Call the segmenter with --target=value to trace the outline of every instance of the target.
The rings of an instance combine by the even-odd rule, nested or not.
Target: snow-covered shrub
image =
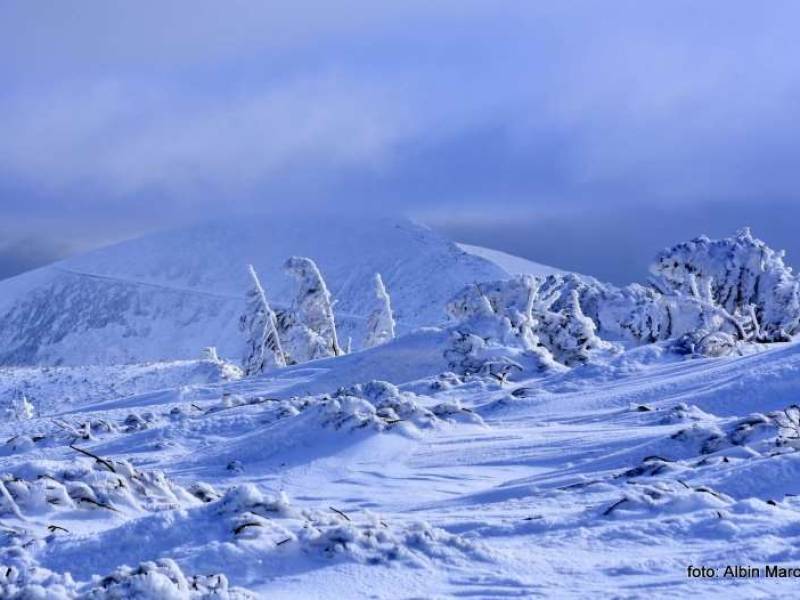
[[[196,503],[196,498],[179,486],[170,481],[161,471],[145,471],[137,469],[125,460],[100,459],[90,463],[82,458],[68,465],[34,462],[20,465],[14,474],[5,475],[0,478],[0,483],[7,492],[0,500],[0,514],[19,516],[24,513],[41,513],[59,509],[85,509],[118,512],[125,510],[148,511],[174,507],[186,503]]]
[[[542,310],[538,318],[538,323],[535,330],[541,342],[550,352],[556,361],[568,366],[572,366],[588,362],[592,350],[601,348],[605,345],[596,334],[596,327],[594,322],[583,314],[579,301],[577,290],[571,290],[568,304],[558,312],[547,310]]]
[[[457,330],[451,333],[450,343],[445,349],[443,355],[448,362],[448,367],[460,374],[467,376],[474,375],[491,378],[504,382],[514,371],[522,371],[523,367],[519,363],[508,356],[502,346],[490,345],[491,335],[486,338],[467,331]],[[551,360],[549,356],[532,348],[529,352],[537,358],[541,364],[548,364]],[[472,327],[476,324],[473,320]]]
[[[676,340],[673,346],[678,353],[690,355],[713,357],[727,356],[734,352],[736,345],[736,340],[734,336],[728,333],[721,331],[714,331],[708,332],[704,330],[699,330],[693,332],[687,333]]]
[[[488,337],[504,345],[533,350],[539,347],[539,340],[533,331],[538,323],[533,314],[533,307],[538,284],[537,280],[530,276],[519,276],[512,279],[472,284],[466,287],[447,303],[446,312],[455,321],[477,331],[483,337]],[[469,342],[471,349],[475,350],[475,342]]]
[[[255,599],[253,595],[239,588],[231,588],[225,575],[221,574],[187,576],[172,559],[160,559],[141,563],[138,567],[121,566],[109,575],[93,583],[81,596],[87,600],[122,600],[131,598],[173,600],[238,600]]]
[[[683,514],[692,512],[713,510],[726,508],[733,504],[734,499],[707,486],[699,486],[693,487],[673,481],[661,481],[653,484],[642,484],[635,486],[626,486],[623,497],[604,509],[601,514],[606,517],[614,518],[635,517],[648,517],[654,514]]]
[[[423,567],[430,558],[445,560],[452,556],[467,555],[476,560],[486,559],[485,552],[477,545],[460,536],[452,534],[423,522],[417,522],[400,529],[391,527],[376,517],[357,523],[343,519],[336,521],[314,519],[308,527],[298,531],[298,541],[308,553],[318,553],[327,558],[348,557],[367,564],[384,564],[401,561]]]
[[[800,282],[783,260],[784,254],[771,249],[762,241],[753,237],[749,229],[745,228],[732,237],[716,240],[703,236],[662,251],[651,269],[658,278],[655,284],[669,292],[692,298],[723,310],[736,325],[738,338],[765,342],[784,341],[800,331]]]
[[[275,407],[277,418],[290,418],[295,417],[316,422],[319,426],[339,431],[352,432],[358,430],[369,430],[379,432],[397,430],[409,433],[417,429],[427,429],[443,422],[463,422],[484,423],[480,417],[456,402],[438,405],[430,409],[423,406],[421,397],[409,392],[402,392],[393,384],[383,381],[372,381],[338,389],[334,394],[302,398],[285,401]]]
[[[41,567],[25,565],[24,567],[4,564],[0,563],[0,598],[7,600],[72,600],[77,597],[77,586],[69,573],[60,574]]]
[[[493,344],[518,348],[537,356],[542,366],[552,366],[553,361],[570,366],[587,361],[592,350],[607,347],[597,335],[595,323],[584,315],[579,299],[579,280],[574,277],[549,278],[542,280],[529,276],[519,276],[509,280],[497,281],[467,286],[449,302],[446,308],[448,315],[459,323],[451,345],[444,353],[450,366],[460,373],[479,372],[487,360],[487,351]]]
[[[246,337],[246,345],[242,363],[245,376],[254,375],[262,372],[272,367],[284,367],[286,363],[277,327],[276,317],[267,300],[266,295],[255,270],[251,264],[248,268],[251,281],[251,286],[246,295],[247,302],[245,311],[242,315],[240,321],[240,328]]]
[[[375,274],[375,286],[376,304],[369,317],[367,328],[368,328],[365,346],[369,348],[391,341],[395,336],[395,321],[393,316],[390,297],[385,287],[380,274]]]
[[[259,547],[271,552],[280,552],[284,547],[330,559],[348,559],[368,564],[379,564],[401,561],[422,565],[429,558],[445,559],[466,554],[478,560],[486,557],[481,547],[462,538],[424,523],[415,523],[396,528],[372,513],[349,514],[334,507],[319,510],[311,508],[294,509],[285,494],[275,496],[267,495],[251,483],[233,487],[221,500],[207,507],[226,520],[234,540],[253,548]]]

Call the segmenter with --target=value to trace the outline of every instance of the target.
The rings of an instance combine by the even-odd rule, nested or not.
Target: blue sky
[[[0,4],[0,278],[64,255],[157,228],[232,212],[283,210],[391,211],[409,214],[466,241],[488,244],[546,262],[620,282],[641,278],[652,255],[666,244],[702,233],[721,236],[745,224],[800,263],[800,241],[792,225],[800,215],[800,133],[799,4],[791,2],[686,1],[508,2],[241,2],[6,1]]]

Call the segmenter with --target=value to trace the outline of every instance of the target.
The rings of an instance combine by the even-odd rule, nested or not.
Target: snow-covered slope
[[[499,266],[512,275],[525,275],[544,276],[554,274],[564,273],[564,271],[550,266],[545,265],[501,251],[474,245],[459,243],[458,246],[467,253],[483,258]]]
[[[74,403],[42,418],[0,425],[0,479],[9,494],[0,500],[0,595],[33,594],[40,583],[55,598],[173,597],[178,598],[453,598],[457,597],[650,598],[700,597],[739,598],[792,597],[797,579],[764,578],[764,565],[792,568],[800,561],[799,409],[793,405],[800,380],[800,345],[778,344],[746,356],[692,360],[671,355],[658,343],[638,348],[601,363],[546,374],[523,373],[513,382],[442,375],[444,332],[424,330],[370,350],[295,366],[240,381],[195,384],[115,399]],[[760,566],[762,577],[725,576],[726,565]],[[689,564],[715,569],[713,580],[687,578]]]
[[[467,252],[427,228],[402,220],[307,217],[281,220],[252,216],[150,235],[108,247],[0,282],[0,364],[111,364],[197,357],[203,346],[216,345],[223,356],[238,358],[241,352],[237,323],[247,285],[247,263],[255,264],[271,302],[278,306],[290,303],[295,283],[281,271],[283,263],[290,255],[309,256],[317,262],[333,295],[342,344],[351,336],[355,347],[360,346],[372,300],[374,273],[380,272],[391,295],[399,333],[442,321],[444,302],[469,282],[508,277],[506,265]]]

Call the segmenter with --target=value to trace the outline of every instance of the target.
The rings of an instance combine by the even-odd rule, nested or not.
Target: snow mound
[[[172,559],[162,559],[145,562],[134,568],[122,566],[109,575],[103,578],[80,595],[87,600],[121,600],[131,598],[157,598],[165,600],[252,600],[257,597],[242,589],[229,587],[227,578],[223,574],[186,576],[177,564]]]
[[[422,567],[431,559],[447,560],[454,555],[464,555],[483,560],[487,558],[480,546],[457,535],[450,534],[423,522],[416,522],[399,528],[390,526],[379,516],[370,513],[355,516],[331,506],[326,510],[293,508],[284,493],[274,497],[265,495],[253,485],[245,484],[230,489],[218,503],[219,507],[208,507],[226,518],[230,531],[237,542],[262,552],[277,552],[287,554],[298,554],[327,559],[344,558],[371,565],[395,562],[408,562]]]
[[[160,471],[145,471],[137,469],[124,459],[105,459],[98,456],[91,465],[82,459],[76,464],[68,464],[35,461],[19,465],[13,474],[3,476],[0,481],[6,492],[0,500],[0,511],[5,515],[24,519],[24,515],[38,515],[79,509],[111,511],[115,513],[157,511],[195,502],[195,498],[180,487],[174,484]]]
[[[0,565],[0,595],[7,600],[31,600],[35,599],[52,600],[113,600],[137,599],[182,600],[254,600],[256,596],[240,588],[230,587],[227,578],[221,574],[187,576],[174,560],[168,559],[140,563],[137,567],[121,566],[108,576],[95,578],[93,582],[78,585],[69,574],[61,574],[39,567],[22,569]]]

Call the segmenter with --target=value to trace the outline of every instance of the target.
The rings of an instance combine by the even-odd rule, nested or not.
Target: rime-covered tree
[[[289,257],[284,266],[285,270],[297,280],[297,290],[291,311],[282,321],[282,329],[290,354],[296,362],[343,354],[338,342],[335,322],[330,293],[319,270],[313,260],[303,257]]]
[[[651,269],[657,278],[653,283],[665,291],[683,295],[720,310],[726,320],[735,327],[737,337],[765,342],[786,340],[800,331],[800,281],[784,263],[784,254],[771,249],[762,241],[754,237],[747,227],[731,237],[715,241],[703,236],[662,251]]]
[[[375,290],[376,304],[368,319],[368,328],[365,347],[373,347],[391,341],[395,336],[395,321],[393,316],[390,297],[386,289],[380,274],[376,272],[375,277]]]
[[[582,313],[577,290],[573,289],[570,293],[568,303],[562,310],[555,312],[545,309],[541,310],[538,315],[538,323],[535,331],[541,342],[550,352],[556,361],[568,366],[573,366],[587,362],[590,357],[590,351],[604,346],[603,342],[596,336],[596,324]]]
[[[262,372],[269,368],[287,366],[277,327],[276,317],[267,300],[266,295],[253,265],[249,265],[248,270],[251,280],[251,285],[246,296],[246,308],[240,319],[240,328],[246,337],[243,359],[243,369],[245,376],[257,374]]]

